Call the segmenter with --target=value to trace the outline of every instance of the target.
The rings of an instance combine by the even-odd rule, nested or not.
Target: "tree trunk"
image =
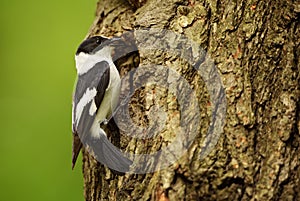
[[[103,200],[157,200],[161,201],[174,200],[300,200],[300,77],[299,73],[300,39],[300,3],[293,0],[285,1],[262,1],[242,0],[238,1],[154,0],[99,0],[97,7],[96,18],[89,32],[89,36],[96,35],[115,36],[130,30],[142,30],[146,28],[153,30],[169,30],[199,44],[207,53],[203,60],[188,62],[180,57],[161,50],[150,51],[145,49],[150,43],[144,40],[144,51],[140,51],[140,67],[154,64],[163,66],[162,70],[169,68],[184,78],[195,94],[196,104],[179,109],[192,95],[184,93],[185,99],[181,99],[184,87],[177,87],[181,92],[173,92],[165,86],[149,84],[142,86],[142,81],[135,77],[135,82],[140,83],[130,100],[129,113],[133,124],[145,128],[154,126],[153,119],[163,116],[164,126],[159,133],[151,138],[138,139],[134,136],[129,136],[120,128],[120,136],[115,137],[113,128],[108,128],[112,142],[125,152],[137,154],[144,153],[152,153],[168,146],[176,136],[183,125],[190,129],[180,137],[186,136],[181,145],[175,145],[175,149],[187,150],[173,160],[169,167],[149,169],[150,171],[129,173],[122,175],[116,173],[98,163],[84,149],[83,158],[84,192],[87,201]],[[218,133],[211,138],[207,138],[211,128],[217,127],[216,119],[225,119],[225,114],[219,114],[225,109],[224,105],[211,101],[216,97],[222,98],[222,92],[225,92],[226,101],[226,121],[219,122]],[[204,70],[210,67],[209,62],[213,61],[217,69],[209,71],[217,74],[220,78],[208,79],[204,71],[198,71],[192,66],[202,65]],[[159,79],[169,83],[170,72],[162,73],[162,78],[151,71]],[[156,110],[155,117],[150,111],[158,105],[160,109]],[[154,45],[158,38],[149,41]],[[159,160],[169,160],[168,156]],[[194,119],[200,123],[194,125]],[[149,165],[147,160],[143,165]],[[194,139],[190,136],[194,134]]]

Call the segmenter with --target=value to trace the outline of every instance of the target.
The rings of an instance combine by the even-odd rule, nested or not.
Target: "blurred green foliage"
[[[73,172],[71,169],[71,98],[75,77],[74,54],[78,45],[85,36],[93,20],[96,6],[96,0],[83,1],[57,0],[46,1],[28,0],[24,1],[10,0],[3,0],[0,9],[1,34],[0,41],[0,135],[0,200],[61,201],[71,200],[76,201],[83,200],[83,180],[81,170],[81,156]]]

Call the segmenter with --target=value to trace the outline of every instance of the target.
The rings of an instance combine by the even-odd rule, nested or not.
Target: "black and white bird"
[[[83,145],[87,147],[98,161],[112,169],[121,172],[125,172],[129,171],[129,167],[132,163],[132,161],[125,157],[120,150],[113,145],[108,139],[105,132],[101,127],[102,123],[106,124],[112,116],[115,109],[118,104],[121,81],[118,69],[116,67],[112,59],[112,53],[119,43],[120,38],[113,38],[111,39],[99,36],[94,36],[83,41],[78,48],[75,57],[77,73],[77,80],[73,96],[72,121],[73,145],[72,168],[74,168],[78,155]]]

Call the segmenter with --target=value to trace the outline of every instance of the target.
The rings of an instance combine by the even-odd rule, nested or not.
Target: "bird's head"
[[[116,37],[110,39],[102,36],[94,36],[92,37],[87,39],[83,41],[80,45],[77,50],[76,55],[79,55],[81,52],[87,54],[93,54],[97,52],[106,47],[115,47],[120,45],[120,43],[119,43],[121,39]]]

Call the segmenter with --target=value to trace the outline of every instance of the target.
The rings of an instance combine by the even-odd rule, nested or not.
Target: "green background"
[[[0,142],[0,200],[6,200],[13,201],[17,200],[44,201],[50,201],[83,200],[83,182],[81,170],[82,161],[80,157],[74,171],[71,170],[71,98],[75,77],[74,54],[78,45],[85,36],[93,21],[96,5],[96,0],[65,1],[57,0],[46,1],[28,0],[24,1],[10,0],[1,1],[0,12],[1,27],[0,48],[0,133],[1,137]]]

